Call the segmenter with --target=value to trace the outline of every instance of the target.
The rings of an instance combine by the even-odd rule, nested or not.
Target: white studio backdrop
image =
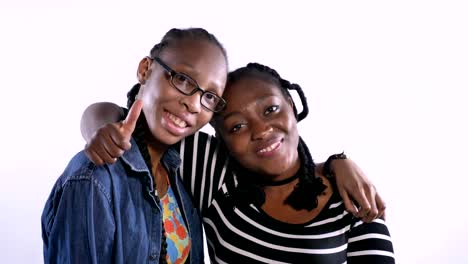
[[[468,51],[468,4],[464,1],[254,1],[124,1],[0,1],[0,98],[2,147],[0,153],[0,263],[43,263],[40,221],[41,211],[53,184],[72,156],[85,145],[79,131],[80,116],[86,106],[96,101],[109,101],[124,105],[127,90],[136,82],[136,65],[171,27],[203,27],[215,34],[228,50],[231,70],[255,60],[273,67],[285,78],[304,87],[310,106],[310,116],[298,126],[316,161],[323,161],[328,155],[344,150],[372,180],[387,202],[387,220],[393,239],[397,263],[468,263],[468,216],[466,212],[468,131],[467,127]]]

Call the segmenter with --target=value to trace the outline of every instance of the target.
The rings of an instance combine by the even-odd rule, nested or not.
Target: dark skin
[[[169,146],[179,141],[183,138],[196,132],[212,118],[213,113],[201,106],[200,101],[201,92],[188,96],[184,95],[171,86],[167,72],[150,58],[146,57],[140,61],[137,72],[138,79],[141,85],[137,100],[124,121],[106,125],[110,134],[97,132],[105,148],[85,148],[86,153],[90,159],[99,163],[114,162],[116,156],[122,155],[124,151],[130,148],[130,140],[131,134],[134,130],[140,112],[144,112],[147,122],[149,131],[146,140],[153,167],[153,173],[159,195],[163,196],[167,191],[168,186],[166,169],[160,163],[160,159]],[[181,40],[176,43],[162,50],[159,57],[172,68],[177,71],[185,73],[195,80],[205,90],[221,95],[225,87],[227,67],[225,58],[219,47],[207,41],[201,40]],[[107,113],[113,113],[108,117],[115,120],[122,110],[115,111],[111,109]],[[82,126],[83,135],[91,133]]]
[[[120,122],[123,114],[119,106],[111,103],[99,103],[92,105],[86,109],[83,115],[81,125],[82,134],[88,143],[85,149],[87,156],[97,165],[114,163],[117,158],[130,148],[130,139],[143,104],[140,100],[136,100],[125,120]],[[368,222],[385,213],[385,204],[375,189],[374,185],[369,181],[365,175],[351,159],[345,160],[333,160],[332,165],[335,172],[338,189],[348,211]],[[153,168],[157,169],[161,155],[170,143],[174,143],[201,128],[203,122],[208,122],[208,117],[212,118],[212,113],[205,113],[203,108],[192,113],[187,109],[191,108],[183,98],[171,102],[177,102],[169,104],[164,100],[146,99],[145,104],[149,103],[145,111],[151,115],[152,108],[157,107],[155,102],[160,102],[163,106],[178,114],[181,106],[185,114],[201,116],[202,121],[188,130],[186,135],[175,136],[170,134],[168,129],[164,127],[164,120],[158,119],[161,115],[156,112],[154,126],[153,136],[167,140],[159,143],[151,138],[147,141],[157,147],[149,148],[152,153]],[[202,82],[202,71],[192,71],[196,67],[184,68],[184,62],[179,65],[171,61],[165,62],[175,70],[185,72],[197,81],[201,87],[206,87],[219,94],[210,82]],[[162,70],[154,62],[150,64],[149,58],[144,58],[140,64],[138,74],[140,82],[145,84],[148,78],[153,72]],[[158,191],[163,195],[167,188],[166,176],[160,174],[166,170],[153,171],[157,183],[162,189]],[[178,94],[170,95],[179,98],[184,95],[179,93],[175,88],[168,86],[168,79],[154,78],[169,90]],[[213,74],[220,74],[224,70],[224,78],[219,78],[225,82],[226,68],[220,69],[215,67]],[[291,152],[286,160],[297,160],[297,153]],[[199,103],[200,97],[198,92],[194,97],[192,103]],[[287,174],[277,174],[273,177],[278,180],[284,178]],[[158,121],[163,130],[158,132]],[[149,93],[149,97],[155,96],[155,92]],[[174,55],[179,52],[179,50],[173,50]],[[356,208],[355,204],[359,204],[360,208]],[[226,66],[225,61],[219,62]],[[322,164],[318,164],[319,170]],[[212,66],[217,63],[211,62]],[[165,112],[154,108],[160,112]],[[350,198],[354,198],[355,202]]]
[[[278,181],[292,176],[300,169],[300,161],[297,149],[299,136],[291,98],[285,96],[277,85],[262,78],[246,77],[227,87],[223,95],[229,103],[224,111],[216,116],[213,123],[218,134],[223,138],[230,153],[242,166],[256,173],[268,181]],[[285,185],[264,187],[265,199],[262,209],[271,217],[283,222],[297,224],[308,222],[316,217],[324,207],[334,192],[330,183],[317,169],[316,173],[327,187],[323,194],[318,196],[318,206],[312,210],[296,210],[284,202],[293,190],[299,179]]]

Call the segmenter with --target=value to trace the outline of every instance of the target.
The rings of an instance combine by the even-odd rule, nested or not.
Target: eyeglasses
[[[162,61],[160,58],[157,57],[152,59],[157,62],[169,73],[170,77],[170,81],[171,85],[184,95],[190,96],[194,94],[199,91],[202,93],[200,100],[201,105],[210,111],[215,112],[219,112],[223,110],[226,105],[226,101],[222,98],[214,93],[201,89],[195,80],[186,74],[175,71]]]

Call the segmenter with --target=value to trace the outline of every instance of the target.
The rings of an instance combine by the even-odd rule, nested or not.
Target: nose
[[[199,113],[201,110],[201,95],[202,95],[201,91],[198,91],[191,95],[183,95],[180,101],[187,109],[190,113]]]
[[[252,140],[261,140],[266,138],[269,134],[273,132],[273,127],[269,124],[263,121],[258,120],[252,124]]]

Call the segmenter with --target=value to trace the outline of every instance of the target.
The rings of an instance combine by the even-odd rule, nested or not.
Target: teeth
[[[261,153],[268,152],[273,150],[278,147],[280,143],[279,142],[275,142],[277,143],[274,143],[266,148],[263,149],[259,151]]]
[[[187,123],[181,119],[177,117],[176,116],[169,113],[168,112],[168,116],[171,121],[172,121],[178,126],[182,128],[185,128],[187,125]]]

